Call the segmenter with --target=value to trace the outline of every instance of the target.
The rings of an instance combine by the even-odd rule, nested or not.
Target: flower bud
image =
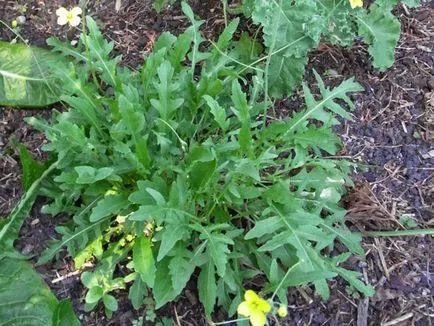
[[[283,318],[287,316],[288,315],[288,311],[286,306],[282,305],[278,308],[277,313],[279,316],[279,317]]]

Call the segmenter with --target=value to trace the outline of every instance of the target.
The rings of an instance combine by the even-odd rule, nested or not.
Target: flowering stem
[[[238,318],[240,319],[236,319],[222,322],[214,323],[212,323],[213,326],[218,325],[223,325],[235,322],[249,320],[249,318]]]
[[[302,262],[300,261],[298,261],[298,262],[290,267],[281,281],[274,292],[270,300],[271,301],[273,301],[274,298],[277,293],[280,289],[283,284],[291,271]]]

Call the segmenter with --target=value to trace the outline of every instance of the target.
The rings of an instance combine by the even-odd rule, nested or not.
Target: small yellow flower
[[[82,12],[81,8],[77,7],[72,8],[71,10],[67,10],[66,8],[62,7],[60,7],[60,8],[56,10],[56,14],[58,17],[57,22],[58,24],[63,26],[64,25],[69,24],[69,26],[75,27],[79,25],[82,19],[78,16],[82,14]]]
[[[288,315],[288,311],[286,306],[282,305],[278,308],[277,313],[279,316],[279,317],[283,318],[287,316]]]
[[[250,317],[250,321],[253,326],[264,326],[266,321],[266,315],[271,309],[271,305],[265,300],[259,297],[255,292],[251,290],[246,290],[244,297],[245,301],[241,302],[237,310],[238,314],[246,317]]]
[[[15,29],[18,25],[18,24],[17,20],[13,20],[11,23],[11,27]]]
[[[354,9],[358,7],[363,7],[363,0],[349,0],[350,4],[352,9]]]

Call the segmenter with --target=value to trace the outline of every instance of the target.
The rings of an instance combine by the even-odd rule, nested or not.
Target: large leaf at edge
[[[54,295],[33,268],[29,262],[22,260],[9,258],[5,258],[0,261],[0,325],[8,326],[17,325],[37,326],[44,325],[54,325],[59,326],[63,325],[74,326],[79,326],[80,324],[73,311],[70,301],[63,301],[59,303]]]
[[[59,56],[45,49],[29,46],[25,44],[11,44],[7,42],[0,41],[0,106],[6,106],[30,108],[44,107],[59,101],[59,90],[52,75],[50,70],[59,59]]]

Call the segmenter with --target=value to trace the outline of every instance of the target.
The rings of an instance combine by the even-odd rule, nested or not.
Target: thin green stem
[[[430,228],[428,229],[415,229],[411,230],[389,231],[367,231],[362,233],[362,236],[367,237],[389,237],[408,236],[429,235],[434,235],[434,228]]]
[[[239,318],[237,319],[221,322],[216,323],[212,322],[212,324],[213,326],[216,325],[224,325],[237,322],[240,321],[246,321],[250,319],[248,318]]]
[[[298,261],[298,262],[290,267],[275,290],[273,294],[270,299],[270,301],[274,301],[273,300],[277,293],[280,289],[284,283],[290,272],[302,262],[300,261]]]
[[[222,0],[223,6],[223,12],[225,24],[225,27],[229,26],[228,25],[227,8],[228,6],[227,4],[227,0]]]

